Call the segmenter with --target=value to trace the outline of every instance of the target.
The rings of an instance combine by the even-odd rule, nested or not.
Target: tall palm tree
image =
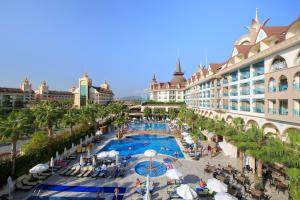
[[[48,101],[47,101],[39,104],[35,107],[34,112],[36,118],[36,122],[40,128],[46,128],[48,132],[48,137],[51,138],[52,138],[53,134],[53,126],[56,125],[59,120],[59,118],[61,114],[60,109],[57,107],[52,103]]]
[[[16,160],[17,150],[17,142],[21,135],[26,131],[28,127],[32,122],[29,122],[26,113],[21,111],[14,111],[9,114],[9,115],[5,120],[1,120],[0,123],[0,130],[2,134],[6,137],[10,138],[11,142],[11,157],[12,165],[11,174],[14,175],[15,173]]]
[[[118,131],[117,135],[119,140],[120,138],[120,131],[123,124],[124,126],[125,121],[125,117],[122,115],[118,116],[113,122],[113,124],[117,127]]]
[[[147,118],[151,116],[152,112],[151,108],[147,107],[146,106],[143,112],[145,118],[146,117]]]
[[[74,134],[73,133],[73,128],[76,124],[79,121],[80,117],[78,110],[74,108],[71,108],[67,110],[65,114],[64,114],[62,119],[62,123],[64,126],[68,126],[70,129],[70,135]]]
[[[81,120],[85,125],[90,127],[93,130],[91,131],[95,131],[97,127],[96,128],[97,124],[96,120],[97,118],[97,114],[98,110],[97,105],[93,104],[89,104],[81,108]]]

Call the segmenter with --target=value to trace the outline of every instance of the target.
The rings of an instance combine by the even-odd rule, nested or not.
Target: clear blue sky
[[[35,89],[44,78],[49,84],[51,89],[65,90],[78,83],[78,78],[87,71],[93,80],[94,85],[99,85],[102,81],[107,80],[117,96],[139,95],[148,86],[154,72],[160,82],[170,80],[175,69],[177,54],[177,49],[180,49],[180,56],[183,70],[188,77],[193,73],[200,62],[205,63],[206,54],[209,62],[223,62],[231,54],[233,42],[247,31],[244,27],[250,24],[250,20],[255,16],[255,7],[259,9],[260,20],[271,18],[269,25],[287,25],[300,15],[300,0],[271,1],[255,0],[234,0],[230,1],[210,0],[205,1],[195,0],[105,0],[90,1],[62,0],[35,1],[21,0],[17,1],[9,0],[1,0],[0,5],[0,86],[11,87],[17,87],[26,76],[32,82]]]

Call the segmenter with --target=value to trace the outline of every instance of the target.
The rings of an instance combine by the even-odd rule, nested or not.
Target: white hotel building
[[[289,128],[293,128],[300,129],[300,17],[287,26],[267,26],[268,19],[264,23],[260,23],[257,14],[248,28],[249,33],[239,38],[234,44],[231,57],[223,63],[217,64],[211,64],[206,68],[201,68],[188,79],[185,89],[185,101],[188,107],[193,109],[200,114],[212,118],[216,117],[223,118],[226,122],[231,123],[233,118],[238,117],[243,118],[246,126],[249,127],[254,123],[264,130],[265,133],[272,133],[284,140],[286,139],[286,133]]]

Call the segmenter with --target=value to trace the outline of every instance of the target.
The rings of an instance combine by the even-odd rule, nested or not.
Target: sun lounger
[[[81,166],[76,166],[74,171],[72,172],[71,172],[70,176],[74,176],[79,173],[81,168],[79,167]]]
[[[37,174],[32,174],[32,177],[38,180],[44,180],[48,177],[44,176]]]
[[[87,170],[83,175],[83,177],[87,177],[90,176],[93,171],[94,168],[92,166],[88,166],[87,169]]]
[[[107,177],[108,171],[106,169],[105,171],[101,171],[98,176],[103,178]]]
[[[98,177],[100,173],[100,171],[94,171],[91,177],[94,178]]]
[[[49,177],[51,174],[51,172],[43,172],[38,174],[40,175],[38,176],[42,176]]]
[[[88,167],[85,167],[79,171],[81,172],[77,174],[77,177],[83,177],[84,174],[88,171]]]
[[[59,175],[66,175],[67,172],[72,169],[73,166],[69,166],[69,167],[64,169],[64,170],[59,173]]]
[[[70,170],[69,170],[64,174],[67,176],[69,176],[75,171],[76,167],[77,166],[72,166]]]
[[[26,178],[22,180],[22,184],[25,186],[35,186],[40,182],[38,181],[33,181],[35,180],[30,181],[30,178]]]
[[[34,187],[32,186],[24,185],[22,182],[18,182],[15,184],[16,188],[16,189],[24,191],[28,191],[32,189]]]

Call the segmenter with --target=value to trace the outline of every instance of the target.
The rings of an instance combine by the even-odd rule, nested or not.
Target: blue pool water
[[[123,156],[129,156],[139,154],[143,154],[146,150],[151,149],[153,149],[157,151],[157,153],[175,157],[179,158],[183,158],[184,156],[179,147],[174,137],[170,136],[150,135],[137,135],[135,136],[129,136],[123,139],[117,140],[111,140],[107,145],[97,152],[114,150],[119,151],[120,155]],[[174,152],[178,152],[178,156],[175,156]],[[165,147],[165,150],[160,148]],[[128,149],[131,147],[131,150]]]
[[[162,163],[157,161],[153,161],[152,164],[152,169],[153,170],[149,171],[150,162],[148,161],[143,161],[145,162],[141,162],[136,165],[135,168],[136,173],[143,176],[147,176],[149,174],[150,177],[155,177],[160,176],[166,173],[167,169],[167,167]]]
[[[148,130],[161,131],[168,131],[170,130],[168,124],[164,123],[159,123],[151,122],[147,123],[141,122],[133,122],[128,125],[128,126],[130,130],[143,130],[150,131]]]

